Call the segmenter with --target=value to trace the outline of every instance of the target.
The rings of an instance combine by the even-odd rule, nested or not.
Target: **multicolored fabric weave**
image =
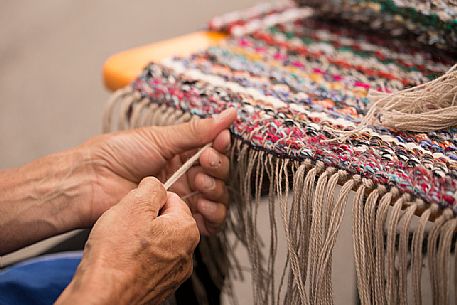
[[[338,24],[329,24],[309,15],[306,10],[287,5],[271,9],[246,12],[244,16],[234,15],[212,21],[210,27],[234,34],[221,44],[184,58],[173,58],[163,62],[150,64],[133,83],[133,88],[154,103],[162,104],[202,117],[212,115],[230,107],[238,109],[239,116],[231,131],[235,137],[243,140],[255,149],[267,151],[280,158],[320,161],[326,165],[371,179],[374,183],[390,187],[394,186],[403,192],[407,192],[429,204],[435,203],[444,208],[451,208],[457,215],[457,129],[426,133],[401,132],[380,127],[370,126],[342,141],[334,141],[341,135],[340,131],[351,131],[362,119],[370,102],[367,97],[368,90],[392,92],[428,81],[442,74],[452,65],[455,58],[442,52],[433,54],[403,40],[393,40],[381,34],[375,36],[353,28],[345,28]]]
[[[370,29],[376,32],[401,37],[411,37],[415,40],[427,45],[444,49],[450,50],[455,52],[457,45],[457,3],[453,0],[379,0],[296,0],[296,2],[307,6],[311,5],[317,8],[320,17],[324,20],[338,20],[355,25],[360,29]]]

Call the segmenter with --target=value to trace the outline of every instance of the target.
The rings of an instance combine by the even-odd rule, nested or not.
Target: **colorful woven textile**
[[[217,113],[229,107],[239,108],[240,117],[232,129],[233,134],[257,148],[271,152],[276,156],[299,160],[321,160],[325,165],[346,170],[352,174],[359,174],[383,185],[391,185],[417,196],[430,203],[438,203],[442,207],[456,208],[454,195],[457,183],[457,137],[454,130],[424,134],[398,132],[376,127],[369,128],[362,134],[353,135],[345,143],[328,141],[336,137],[335,130],[351,130],[365,113],[368,102],[366,95],[369,88],[390,91],[421,83],[447,70],[451,61],[433,61],[428,54],[405,48],[389,49],[389,42],[378,39],[375,44],[367,41],[363,35],[355,36],[355,31],[345,33],[337,29],[314,22],[300,20],[271,27],[240,38],[231,39],[221,46],[213,47],[187,58],[175,58],[161,64],[151,64],[133,84],[134,89],[154,101],[203,117]]]
[[[436,0],[432,1],[414,0],[333,0],[329,1],[303,0],[296,0],[304,5],[312,5],[318,8],[321,19],[336,21],[334,20],[338,20],[353,24],[360,29],[367,28],[390,35],[400,37],[412,37],[423,44],[430,45],[455,52],[457,45],[457,3],[452,0]]]
[[[426,133],[401,132],[377,126],[369,126],[341,140],[342,131],[351,131],[361,122],[369,106],[368,91],[393,92],[429,81],[446,72],[456,61],[451,52],[426,50],[414,41],[396,40],[387,36],[324,20],[310,8],[298,8],[289,3],[275,6],[260,6],[250,10],[219,17],[210,22],[210,29],[228,32],[232,35],[221,44],[184,58],[171,58],[160,63],[151,63],[131,85],[116,95],[107,112],[106,130],[112,129],[113,119],[118,118],[120,129],[155,124],[168,124],[188,120],[191,116],[208,117],[227,108],[237,108],[239,116],[231,131],[235,139],[232,154],[235,205],[228,226],[248,249],[253,269],[257,304],[276,304],[277,296],[269,275],[273,269],[261,263],[260,242],[256,240],[254,214],[262,189],[268,189],[271,204],[277,203],[281,208],[289,249],[290,272],[287,292],[280,297],[291,304],[331,304],[331,253],[349,192],[356,191],[354,206],[354,245],[359,293],[363,304],[408,303],[408,266],[412,265],[413,298],[418,305],[421,301],[421,277],[424,234],[428,236],[427,243],[434,300],[442,305],[455,295],[448,289],[449,259],[457,222],[457,128]],[[421,217],[410,241],[408,233],[414,213]],[[429,234],[424,233],[426,223],[437,218]],[[452,8],[444,20],[451,23],[456,13]],[[293,203],[286,200],[290,185],[293,191]],[[334,195],[337,183],[343,186],[338,194]],[[389,206],[393,206],[393,211],[388,213]]]

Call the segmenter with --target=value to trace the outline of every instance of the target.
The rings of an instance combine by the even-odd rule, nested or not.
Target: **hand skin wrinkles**
[[[91,139],[78,147],[44,157],[17,168],[0,171],[0,256],[54,235],[94,225],[84,251],[83,259],[73,280],[55,304],[61,305],[74,304],[158,304],[178,287],[192,272],[192,254],[199,240],[199,229],[202,234],[215,233],[226,215],[228,195],[223,182],[226,178],[228,160],[224,153],[231,140],[227,129],[236,118],[236,112],[232,108],[216,118],[196,121],[171,127],[146,128],[102,135]],[[206,190],[188,175],[177,181],[171,189],[179,194],[166,193],[160,180],[148,176],[156,176],[165,179],[181,165],[191,152],[213,140],[214,154],[224,166],[213,167],[208,160],[200,159],[200,165],[194,172],[217,180],[218,189],[205,195]],[[192,193],[199,193],[189,198],[189,207],[180,197]],[[202,209],[201,199],[212,208]],[[193,219],[190,208],[195,214]]]

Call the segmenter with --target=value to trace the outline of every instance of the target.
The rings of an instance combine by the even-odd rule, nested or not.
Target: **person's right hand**
[[[159,304],[168,296],[176,290],[181,283],[192,274],[192,254],[199,241],[199,232],[195,221],[187,205],[174,193],[166,192],[162,184],[157,179],[149,177],[142,180],[138,187],[130,192],[117,204],[103,214],[96,223],[86,244],[82,261],[72,281],[55,304]]]

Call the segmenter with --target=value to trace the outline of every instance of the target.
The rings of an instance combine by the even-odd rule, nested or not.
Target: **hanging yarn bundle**
[[[424,282],[429,283],[434,304],[448,304],[457,298],[457,257],[455,253],[457,237],[457,133],[455,129],[457,114],[457,71],[454,54],[442,51],[435,57],[414,35],[398,41],[382,33],[375,35],[353,27],[327,21],[320,11],[288,4],[262,5],[254,9],[218,17],[210,23],[211,29],[233,33],[221,43],[186,57],[173,57],[158,63],[150,63],[132,83],[115,94],[106,109],[104,130],[135,128],[143,126],[175,124],[216,114],[228,108],[238,109],[238,119],[230,129],[233,141],[230,153],[231,171],[230,175],[231,207],[225,229],[215,238],[202,240],[200,251],[212,278],[219,284],[230,288],[232,278],[241,268],[234,254],[234,247],[242,245],[248,252],[255,304],[333,304],[332,271],[333,252],[345,210],[351,210],[353,217],[352,229],[357,288],[361,304],[423,304]],[[275,274],[279,230],[286,234],[287,256],[282,275]],[[270,234],[266,249],[258,231],[259,222],[270,224]],[[262,197],[267,194],[268,219],[257,219]],[[207,301],[197,277],[194,282],[203,304]],[[446,13],[445,24],[452,24],[454,11],[440,8]],[[389,4],[384,11],[386,20],[392,1],[375,1]],[[407,2],[398,0],[401,15],[406,13],[401,6]],[[420,15],[428,9],[420,5]],[[449,37],[438,42],[440,48]],[[450,0],[438,0],[444,6]],[[274,280],[280,276],[280,285]],[[230,232],[236,240],[228,238]]]
[[[409,131],[423,132],[434,131],[451,127],[457,126],[457,65],[454,65],[451,69],[442,76],[434,80],[424,84],[394,93],[389,94],[376,91],[370,91],[369,98],[372,104],[361,125],[374,124],[378,124],[386,127]]]

